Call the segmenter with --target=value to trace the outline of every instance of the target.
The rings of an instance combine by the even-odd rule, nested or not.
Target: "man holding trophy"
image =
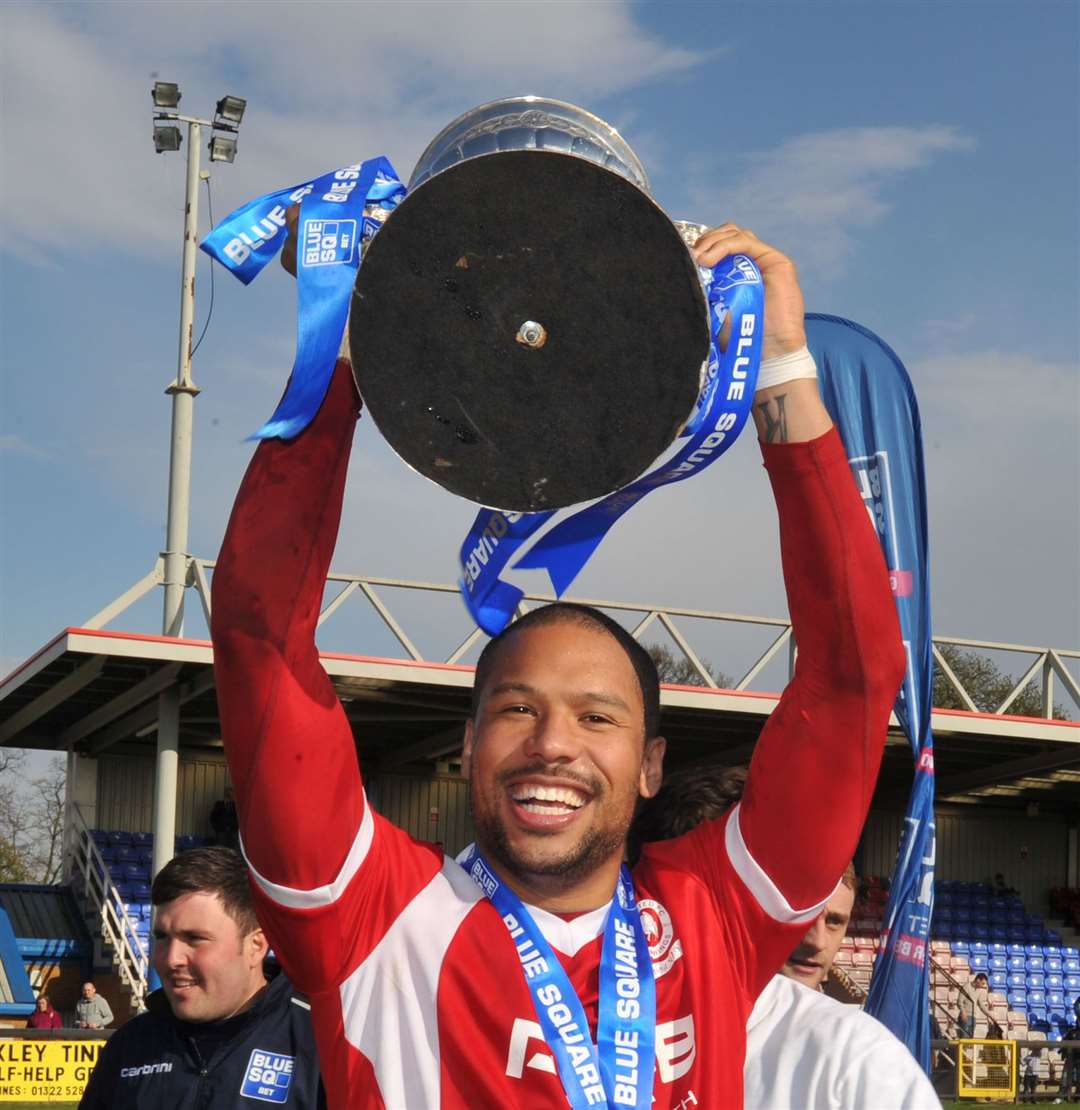
[[[760,734],[741,805],[683,837],[648,847],[631,873],[622,860],[636,802],[660,789],[663,755],[656,670],[645,652],[622,628],[594,609],[560,603],[534,611],[492,639],[479,660],[463,755],[478,839],[459,863],[414,840],[374,812],[365,799],[351,728],[318,658],[313,636],[338,526],[360,391],[384,434],[408,459],[419,438],[398,426],[373,362],[391,358],[393,336],[373,334],[376,277],[388,271],[395,226],[407,256],[410,225],[421,235],[420,201],[470,174],[502,173],[499,150],[529,130],[529,157],[615,178],[616,216],[584,260],[565,258],[583,302],[648,305],[654,287],[597,290],[587,270],[614,238],[636,234],[622,195],[631,158],[599,120],[591,140],[604,157],[575,149],[536,153],[555,131],[580,140],[581,115],[568,122],[546,101],[542,128],[529,113],[456,121],[450,144],[371,243],[352,302],[350,358],[343,349],[317,416],[296,438],[259,445],[239,492],[213,581],[213,639],[222,728],[261,922],[292,981],[310,995],[322,1070],[331,1107],[740,1107],[746,1020],[756,998],[832,894],[855,848],[871,798],[904,659],[883,557],[818,389],[803,330],[803,301],[792,261],[733,223],[700,234],[689,255],[670,224],[644,227],[641,266],[670,248],[672,284],[735,255],[756,264],[764,287],[763,360],[752,410],[778,509],[785,581],[799,653],[796,675]],[[510,270],[493,254],[454,245],[445,255],[490,334],[463,339],[469,367],[502,340],[523,360],[517,387],[542,399],[543,383],[525,377],[551,351],[574,352],[575,323],[554,300],[524,317],[513,284],[522,270],[538,290],[559,279],[560,248],[521,247]],[[505,443],[469,473],[468,436],[460,448],[434,443],[428,457],[476,500],[528,511],[600,494],[568,485],[566,496],[545,493],[563,479],[482,474],[498,454],[512,471],[517,461]],[[586,451],[532,410],[515,432],[525,459]],[[483,439],[495,424],[462,393],[464,417]],[[648,407],[664,383],[643,379],[624,407]],[[512,152],[506,163],[525,182],[547,173]],[[423,297],[415,269],[392,295]],[[654,345],[678,354],[680,321]],[[461,297],[442,273],[434,297]],[[454,351],[432,355],[428,364],[454,364]],[[448,336],[437,320],[428,345]]]

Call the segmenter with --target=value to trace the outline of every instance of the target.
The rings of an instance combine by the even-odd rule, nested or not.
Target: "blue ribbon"
[[[514,564],[515,568],[546,569],[558,597],[564,593],[618,519],[652,490],[691,477],[705,469],[729,448],[743,428],[752,405],[761,351],[764,294],[761,277],[751,258],[733,254],[702,274],[706,284],[712,340],[706,381],[694,412],[681,434],[686,441],[674,456],[631,484],[574,513],[547,532]],[[483,508],[461,548],[460,559],[464,572],[460,585],[463,598],[476,623],[489,635],[495,636],[508,624],[524,594],[499,576],[518,549],[548,521],[553,513],[511,514]],[[721,350],[719,333],[729,315],[732,321],[727,349]]]
[[[292,203],[301,203],[297,257],[298,311],[296,356],[286,391],[273,415],[252,438],[294,437],[308,425],[324,399],[331,378],[348,312],[349,300],[360,258],[362,242],[376,233],[386,212],[393,209],[406,192],[388,159],[380,157],[327,173],[312,181],[264,195],[238,208],[212,230],[200,247],[248,285],[283,246],[286,208]]]
[[[652,1103],[655,1062],[655,985],[652,966],[628,868],[623,865],[605,925],[600,968],[597,1043],[593,1044],[584,1008],[560,962],[520,898],[498,878],[475,845],[461,864],[500,913],[514,942],[546,1043],[551,1048],[566,1096],[574,1110],[596,1107],[624,1106],[648,1110]]]

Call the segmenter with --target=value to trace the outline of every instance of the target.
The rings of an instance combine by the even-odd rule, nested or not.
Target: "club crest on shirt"
[[[277,1104],[283,1104],[287,1102],[294,1069],[294,1057],[270,1052],[265,1050],[254,1049],[249,1058],[240,1092],[241,1097]]]
[[[673,926],[669,913],[661,903],[651,899],[646,899],[638,901],[638,907],[648,946],[650,958],[653,964],[654,977],[659,978],[668,972],[674,964],[683,954],[681,941],[675,938]]]

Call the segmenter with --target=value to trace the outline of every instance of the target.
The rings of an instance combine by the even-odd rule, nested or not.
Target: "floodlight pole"
[[[164,392],[172,397],[171,434],[164,571],[163,635],[173,637],[183,636],[184,596],[187,583],[191,461],[194,398],[200,391],[191,380],[191,365],[195,296],[195,281],[202,125],[209,125],[209,121],[172,114],[168,116],[188,123],[187,171],[180,307],[180,322],[177,375]],[[179,754],[179,689],[175,683],[159,695],[154,811],[153,872],[154,876],[174,855]]]

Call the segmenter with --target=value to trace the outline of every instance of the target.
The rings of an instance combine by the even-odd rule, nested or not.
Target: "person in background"
[[[155,907],[153,962],[163,986],[149,996],[147,1011],[127,1023],[105,1044],[80,1103],[80,1110],[134,1110],[196,1107],[200,1110],[227,1110],[270,1103],[292,1110],[325,1110],[308,1001],[297,994],[283,973],[268,981],[264,963],[269,946],[254,913],[245,864],[238,853],[221,846],[190,850],[171,860],[154,879],[151,897]]]
[[[53,1007],[50,999],[43,991],[37,998],[34,1012],[30,1016],[27,1022],[27,1028],[36,1029],[60,1029],[62,1025],[61,1017]]]
[[[1034,1100],[1039,1078],[1039,1065],[1043,1052],[1043,1047],[1031,1047],[1023,1059],[1022,1068],[1022,1088],[1021,1099],[1029,1099]]]
[[[224,797],[216,802],[211,811],[209,822],[214,833],[216,845],[239,850],[239,825],[232,785],[227,785],[224,789]]]
[[[76,1004],[76,1028],[105,1028],[113,1022],[114,1016],[108,1003],[97,991],[95,984],[91,981],[86,981],[82,987],[82,996]]]
[[[940,1104],[931,1084],[905,1046],[883,1025],[857,1008],[827,997],[821,991],[850,921],[857,885],[854,869],[849,863],[837,888],[780,970],[757,999],[747,1023],[743,1106],[749,1110],[817,1110],[939,1110]],[[740,800],[747,777],[746,769],[709,763],[669,774],[658,794],[640,807],[630,834],[631,851],[640,851],[645,843],[686,835],[699,822],[719,817]]]

